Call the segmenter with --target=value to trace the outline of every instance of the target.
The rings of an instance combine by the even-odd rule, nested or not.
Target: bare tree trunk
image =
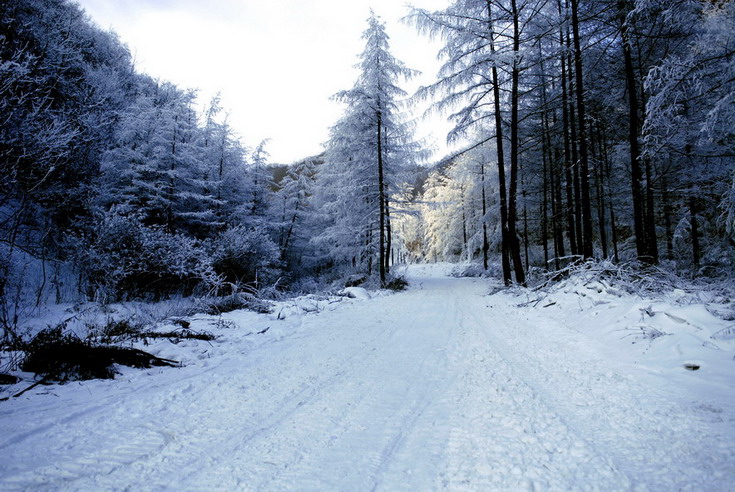
[[[392,229],[390,217],[390,206],[389,199],[386,195],[385,202],[385,215],[386,233],[385,258],[385,270],[386,276],[390,271],[390,256],[389,254],[392,250]]]
[[[483,256],[483,268],[486,272],[488,269],[488,258],[489,244],[488,240],[486,216],[487,212],[486,192],[485,185],[485,166],[484,161],[481,161],[480,167],[482,192],[482,216],[483,238],[483,244],[482,248]]]
[[[599,164],[595,166],[594,171],[596,190],[599,233],[603,259],[608,257],[608,251],[604,194],[603,174],[601,168],[603,167]],[[603,136],[598,126],[596,137],[598,143],[596,152],[594,144],[591,148],[593,160],[599,163],[602,163],[602,142]],[[590,138],[594,132],[590,127]]]
[[[577,121],[577,112],[574,104],[575,84],[574,69],[573,71],[572,43],[569,30],[567,30],[566,37],[567,59],[569,90],[569,126],[570,130],[571,166],[572,183],[574,194],[573,209],[574,225],[576,240],[574,254],[581,255],[583,248],[582,211],[582,203],[579,165]]]
[[[605,165],[605,176],[608,184],[607,195],[609,204],[610,220],[611,238],[613,249],[613,254],[614,262],[618,264],[619,260],[618,241],[616,223],[614,201],[610,185],[612,177],[612,165],[610,159],[606,138],[602,140],[603,161]]]
[[[543,177],[543,192],[541,216],[542,216],[541,238],[544,255],[544,268],[548,268],[549,257],[548,236],[548,229],[549,215],[548,211],[549,189],[549,168],[547,156],[548,149],[546,145],[546,140],[545,131],[544,129],[543,147],[542,151]],[[545,120],[545,116],[543,116],[544,122]]]
[[[510,181],[508,201],[508,230],[510,242],[510,251],[513,262],[516,280],[518,284],[525,285],[525,274],[520,252],[520,242],[516,231],[517,213],[517,196],[519,161],[519,85],[520,71],[519,64],[520,38],[519,13],[516,0],[511,0],[511,6],[513,21],[513,47],[514,57],[511,74],[511,154]]]
[[[562,173],[559,166],[562,162],[562,158],[560,154],[560,149],[551,143],[551,133],[547,126],[547,139],[551,154],[550,159],[551,168],[550,171],[550,181],[552,205],[552,227],[554,238],[555,267],[558,271],[560,267],[560,258],[565,256],[565,252],[563,224],[564,220],[563,215],[562,184]],[[558,123],[555,112],[552,112],[552,122],[554,126]]]
[[[548,231],[549,219],[549,182],[551,182],[552,190],[551,189],[552,214],[554,210],[553,191],[553,159],[552,148],[550,140],[548,118],[548,107],[547,90],[545,80],[545,74],[544,61],[541,43],[539,43],[539,59],[542,77],[541,78],[541,95],[542,109],[541,113],[542,133],[542,154],[543,194],[541,215],[542,217],[542,242],[544,254],[544,268],[547,269],[549,261]]]
[[[504,284],[510,285],[512,281],[509,253],[510,251],[508,227],[508,207],[505,176],[505,166],[503,140],[502,117],[500,105],[500,88],[496,62],[493,60],[491,71],[493,91],[495,119],[496,133],[496,141],[498,165],[499,195],[501,223],[501,260]],[[491,53],[495,55],[495,35],[492,17],[492,7],[491,0],[486,0],[486,4],[488,16],[488,27]]]
[[[640,150],[638,138],[639,114],[639,108],[637,96],[637,90],[626,17],[627,15],[626,0],[619,0],[618,4],[621,21],[622,46],[624,58],[629,107],[629,134],[628,138],[630,147],[631,175],[631,191],[633,206],[635,242],[639,260],[648,263],[653,263],[653,259],[648,250],[648,242],[645,235],[644,220],[644,208],[641,184],[643,176],[640,159]]]
[[[671,218],[671,204],[668,185],[668,181],[665,175],[662,178],[662,198],[663,204],[664,222],[666,241],[666,258],[670,260],[673,258],[673,226]]]
[[[525,270],[528,271],[530,266],[529,253],[529,239],[528,216],[526,203],[524,198],[523,211],[523,219],[524,231],[523,235],[524,251],[525,266]],[[525,199],[525,189],[523,193]]]
[[[557,176],[556,169],[552,168],[550,175],[551,180],[550,184],[552,192],[552,227],[554,238],[554,251],[555,269],[560,269],[560,257],[564,257],[565,253],[563,234],[562,220],[560,216],[562,208],[560,177]]]
[[[385,209],[386,201],[384,185],[383,153],[382,148],[382,113],[378,109],[377,116],[377,155],[378,174],[379,228],[379,272],[381,285],[385,285],[386,281],[385,254]]]
[[[462,226],[463,248],[463,253],[469,261],[468,241],[467,226],[466,212],[465,191],[463,184],[460,188],[461,196],[461,204]]]
[[[574,45],[574,57],[576,81],[576,98],[579,123],[578,127],[579,135],[580,167],[580,171],[582,226],[582,253],[585,258],[591,258],[593,254],[591,206],[589,179],[589,162],[586,132],[586,117],[583,84],[583,72],[578,13],[578,0],[571,0],[572,12],[572,25]]]
[[[563,140],[564,142],[564,165],[566,200],[566,208],[567,234],[570,245],[571,254],[578,254],[576,230],[574,215],[573,184],[572,170],[573,166],[571,151],[570,120],[567,83],[568,76],[566,62],[566,55],[562,51],[561,60],[562,110]],[[564,32],[563,27],[560,27],[559,36],[560,49],[564,50],[566,46],[564,39]],[[560,18],[563,13],[561,0],[557,0]]]
[[[644,226],[646,230],[647,248],[654,264],[658,264],[659,260],[657,237],[655,223],[654,193],[652,170],[652,164],[650,159],[644,157],[644,167],[646,179],[646,211],[644,221]]]

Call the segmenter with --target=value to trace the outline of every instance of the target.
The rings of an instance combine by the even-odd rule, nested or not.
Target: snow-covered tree
[[[250,181],[247,177],[246,168],[247,150],[236,137],[228,122],[227,114],[223,115],[218,94],[212,100],[204,115],[204,123],[200,138],[202,166],[204,173],[203,184],[211,197],[212,220],[208,223],[208,232],[220,232],[233,222],[234,213],[242,203],[248,192]]]
[[[733,243],[722,245],[723,231],[717,232],[714,225],[718,220],[717,204],[724,210],[724,225],[733,234],[733,192],[729,184],[735,180],[735,45],[735,5],[731,2],[709,2],[679,1],[664,5],[664,15],[672,23],[689,27],[694,30],[684,47],[663,59],[649,71],[645,81],[645,88],[651,94],[646,106],[643,155],[669,170],[666,176],[667,192],[676,191],[681,200],[672,200],[666,215],[673,214],[678,225],[673,238],[679,242],[687,237],[693,265],[698,266],[700,262],[721,263],[722,252],[731,251]]]
[[[314,193],[317,165],[321,165],[321,158],[316,157],[305,159],[288,167],[286,174],[279,183],[279,188],[275,196],[279,227],[278,240],[281,251],[281,258],[288,263],[292,269],[298,269],[306,264],[304,256],[310,248],[308,247],[309,237],[313,231],[309,230],[308,225],[314,213],[311,207],[311,198]]]
[[[523,76],[529,67],[531,58],[528,53],[535,43],[532,27],[536,24],[546,25],[548,17],[548,2],[535,0],[513,0],[498,2],[483,0],[456,0],[443,10],[434,12],[423,9],[413,9],[409,19],[422,32],[442,40],[445,44],[440,53],[444,63],[439,72],[437,82],[418,91],[420,97],[438,97],[437,109],[449,111],[454,127],[448,136],[449,140],[474,136],[473,132],[484,130],[478,144],[494,140],[497,150],[498,186],[501,227],[503,232],[501,257],[505,283],[511,282],[511,260],[517,283],[525,283],[525,274],[520,252],[520,244],[516,228],[520,157],[522,153],[522,93],[530,93]],[[549,32],[548,26],[537,31]],[[506,166],[509,174],[506,180]]]
[[[491,184],[496,182],[494,156],[491,145],[481,146],[444,161],[431,171],[422,186],[423,191],[414,201],[414,210],[421,223],[420,229],[411,218],[401,221],[400,227],[406,230],[404,241],[407,251],[415,255],[419,250],[431,261],[481,260],[485,263],[485,255],[489,250],[498,251],[501,243],[500,223],[497,216],[496,190]]]
[[[317,238],[317,242],[328,248],[333,260],[345,264],[351,264],[369,273],[377,270],[384,284],[388,272],[391,243],[391,227],[392,199],[398,194],[402,178],[402,168],[414,159],[419,147],[413,142],[409,125],[400,120],[399,99],[407,95],[397,84],[400,78],[409,78],[415,73],[390,54],[389,39],[382,22],[371,12],[367,29],[364,33],[365,47],[359,61],[360,76],[352,89],[338,93],[335,97],[347,105],[346,114],[332,127],[324,164],[319,174],[319,192],[315,198],[325,215],[332,219]]]
[[[104,204],[125,205],[144,214],[144,224],[164,226],[169,232],[181,231],[202,236],[210,221],[214,220],[213,211],[217,202],[212,185],[206,182],[209,173],[205,166],[196,114],[193,108],[195,94],[191,91],[183,91],[171,84],[165,83],[160,86],[156,84],[150,94],[143,94],[128,109],[121,118],[116,135],[116,144],[105,154],[103,168],[106,191],[100,198]]]

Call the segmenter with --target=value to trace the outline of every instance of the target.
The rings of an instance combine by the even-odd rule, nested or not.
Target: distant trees
[[[313,232],[309,226],[314,220],[317,212],[314,208],[312,201],[315,191],[315,182],[317,171],[317,167],[323,165],[323,160],[320,156],[306,159],[289,166],[276,191],[274,209],[278,222],[279,229],[277,235],[281,259],[287,264],[290,271],[296,272],[308,268],[314,267],[313,249],[309,244]]]
[[[425,258],[429,261],[459,261],[484,259],[491,248],[499,248],[501,239],[497,187],[496,169],[486,166],[493,152],[491,144],[477,148],[456,158],[445,161],[431,171],[422,185],[421,200],[413,205],[412,213],[400,219],[399,228],[404,238],[404,247],[412,258]]]

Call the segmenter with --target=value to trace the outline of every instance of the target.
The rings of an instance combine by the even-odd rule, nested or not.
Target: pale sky
[[[271,162],[288,163],[319,153],[328,137],[328,129],[342,115],[343,107],[329,98],[335,93],[352,87],[358,75],[354,67],[364,46],[362,38],[371,6],[384,22],[391,41],[391,52],[408,66],[424,73],[402,88],[410,92],[433,81],[439,66],[436,56],[439,45],[416,33],[415,29],[400,22],[409,8],[400,0],[76,0],[100,27],[115,31],[132,52],[137,70],[185,88],[198,88],[200,104],[206,104],[217,92],[221,92],[221,105],[229,114],[229,122],[247,146],[253,147],[266,137],[271,139],[267,147]],[[445,140],[448,127],[442,116],[419,123],[416,136],[433,142],[439,158],[446,153]],[[433,10],[446,8],[448,0],[413,0],[412,5]],[[420,116],[425,107],[416,110]]]

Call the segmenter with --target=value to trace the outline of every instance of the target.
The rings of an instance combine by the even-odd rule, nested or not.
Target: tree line
[[[248,148],[233,131],[217,97],[198,111],[195,92],[137,72],[128,50],[114,34],[97,28],[77,5],[67,0],[21,0],[0,3],[0,286],[4,327],[17,322],[18,305],[84,300],[156,299],[176,294],[220,294],[267,285],[304,289],[357,272],[386,286],[395,262],[467,259],[481,261],[485,270],[497,263],[504,282],[524,283],[530,267],[556,268],[573,258],[601,257],[655,264],[661,262],[694,272],[731,271],[735,235],[733,40],[733,2],[689,0],[456,0],[440,12],[412,9],[406,19],[423,33],[442,40],[442,67],[435,83],[410,96],[399,85],[415,73],[392,55],[384,23],[370,13],[354,86],[334,96],[346,106],[343,116],[333,125],[324,154],[284,167],[270,166],[265,142]],[[431,167],[418,165],[430,155],[402,115],[406,99],[430,99],[455,122],[449,138],[467,143],[465,150]]]
[[[464,218],[452,241],[427,230],[422,245],[416,223],[410,226],[415,257],[426,253],[426,247],[438,258],[481,257],[487,265],[488,237],[479,242],[467,240],[495,225],[504,281],[524,283],[528,267],[558,268],[564,259],[601,257],[652,264],[665,263],[681,271],[718,273],[731,272],[735,244],[733,240],[734,100],[735,7],[732,2],[688,0],[599,0],[461,0],[438,12],[414,9],[409,18],[421,31],[443,41],[443,64],[437,82],[421,91],[422,97],[438,97],[440,107],[449,110],[456,125],[449,138],[469,138],[475,145],[441,164],[430,179],[426,193],[444,196],[438,203],[430,198],[417,206],[423,215],[439,214],[444,222],[458,221],[456,207],[461,207]],[[496,197],[498,212],[487,213],[488,193]],[[487,175],[489,163],[494,163],[493,185]]]

